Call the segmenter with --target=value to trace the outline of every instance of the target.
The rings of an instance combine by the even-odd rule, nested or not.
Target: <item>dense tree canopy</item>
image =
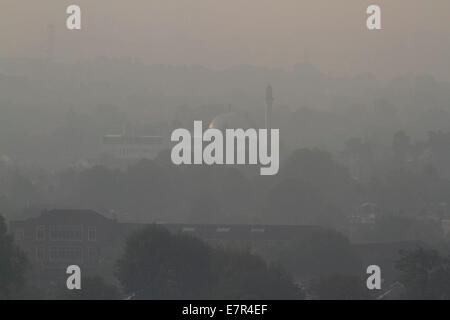
[[[364,280],[356,276],[335,274],[335,275],[321,277],[312,282],[311,288],[312,294],[315,299],[326,300],[356,300],[369,299],[368,290],[364,286]]]
[[[200,240],[187,235],[173,234],[160,226],[150,226],[134,234],[129,238],[123,255],[118,262],[118,277],[124,288],[125,293],[137,299],[208,299],[212,297],[219,299],[295,299],[303,297],[301,292],[286,273],[279,268],[268,266],[264,260],[247,252],[241,252],[212,248]]]
[[[401,273],[400,279],[405,287],[405,298],[412,299],[450,299],[450,260],[449,256],[444,256],[436,250],[420,247],[413,250],[405,251],[401,252],[401,256],[397,263],[397,268]]]
[[[11,236],[7,234],[7,227],[4,219],[0,214],[0,299],[4,299],[9,297],[18,291],[24,283],[25,279],[25,273],[29,266],[28,261],[24,253],[15,245]]]
[[[289,245],[277,248],[275,256],[287,269],[297,277],[314,276],[326,276],[334,274],[338,274],[351,275],[360,274],[363,270],[360,258],[346,237],[340,233],[333,230],[319,228],[311,230],[305,230],[305,232],[298,234]]]
[[[95,277],[83,277],[82,284],[82,290],[76,290],[68,291],[67,288],[63,288],[63,294],[61,294],[59,298],[65,299],[76,300],[118,300],[123,298],[118,288],[115,286],[106,282],[103,278],[97,276]]]

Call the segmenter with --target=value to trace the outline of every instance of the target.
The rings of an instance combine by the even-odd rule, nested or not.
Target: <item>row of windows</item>
[[[123,148],[122,150],[122,147],[119,151],[119,154],[123,156],[133,155],[138,154],[150,154],[155,152],[154,150],[150,149],[141,149]]]
[[[38,226],[36,229],[36,241],[42,241],[46,240],[46,232],[47,230],[48,239],[51,241],[83,241],[83,226],[48,226],[47,228],[44,226]],[[88,241],[97,241],[96,229],[95,227],[87,227],[87,237]]]
[[[228,227],[219,227],[214,231],[219,232],[230,232],[232,228]],[[250,231],[250,232],[255,233],[264,233],[266,229],[262,228],[252,228]],[[183,227],[181,231],[184,232],[195,232],[196,229],[193,227]]]
[[[83,259],[83,248],[74,246],[72,247],[50,247],[46,248],[41,246],[36,248],[36,259],[42,261],[47,259],[51,262],[81,262]],[[86,250],[84,258],[90,261],[97,261],[100,256],[100,248],[92,247]]]
[[[50,226],[48,229],[49,235],[49,239],[52,241],[81,241],[82,239],[82,227],[80,226]]]
[[[159,136],[140,136],[135,137],[119,136],[104,136],[103,139],[103,144],[108,145],[137,145],[137,146],[141,145],[160,146],[164,141],[163,137]]]

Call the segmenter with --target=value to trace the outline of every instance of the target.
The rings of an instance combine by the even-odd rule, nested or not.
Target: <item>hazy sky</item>
[[[182,0],[12,0],[0,0],[0,57],[41,57],[45,55],[47,44],[47,28],[50,23],[56,27],[56,59],[84,59],[92,56],[135,57],[145,62],[154,64],[189,65],[197,64],[213,68],[223,68],[243,64],[262,66],[289,68],[307,58],[323,72],[336,75],[345,75],[368,71],[384,77],[405,73],[429,73],[450,79],[450,0],[373,0]],[[83,31],[69,31],[65,29],[66,7],[71,4],[78,4],[82,7]],[[382,7],[382,31],[368,31],[365,25],[367,5],[376,3]]]

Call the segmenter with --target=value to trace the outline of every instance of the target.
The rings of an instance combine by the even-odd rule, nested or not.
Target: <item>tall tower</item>
[[[266,128],[270,134],[271,124],[272,108],[274,99],[272,93],[272,88],[270,84],[269,84],[266,89],[265,95],[266,103],[265,123]]]

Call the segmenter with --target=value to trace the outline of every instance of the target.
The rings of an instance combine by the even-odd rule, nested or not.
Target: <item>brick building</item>
[[[119,222],[113,219],[107,218],[91,210],[53,210],[42,212],[39,216],[23,220],[9,222],[9,230],[14,236],[16,242],[27,254],[33,265],[33,270],[38,273],[40,277],[54,278],[55,274],[65,277],[65,269],[72,264],[79,265],[85,274],[100,274],[105,277],[113,276],[115,271],[115,263],[123,251],[127,236],[139,229],[145,227],[145,224],[127,223]],[[163,224],[170,232],[188,234],[206,241],[210,244],[232,247],[244,248],[254,252],[261,253],[279,248],[283,244],[287,245],[297,233],[315,230],[319,227],[305,226],[248,225],[177,224]]]

